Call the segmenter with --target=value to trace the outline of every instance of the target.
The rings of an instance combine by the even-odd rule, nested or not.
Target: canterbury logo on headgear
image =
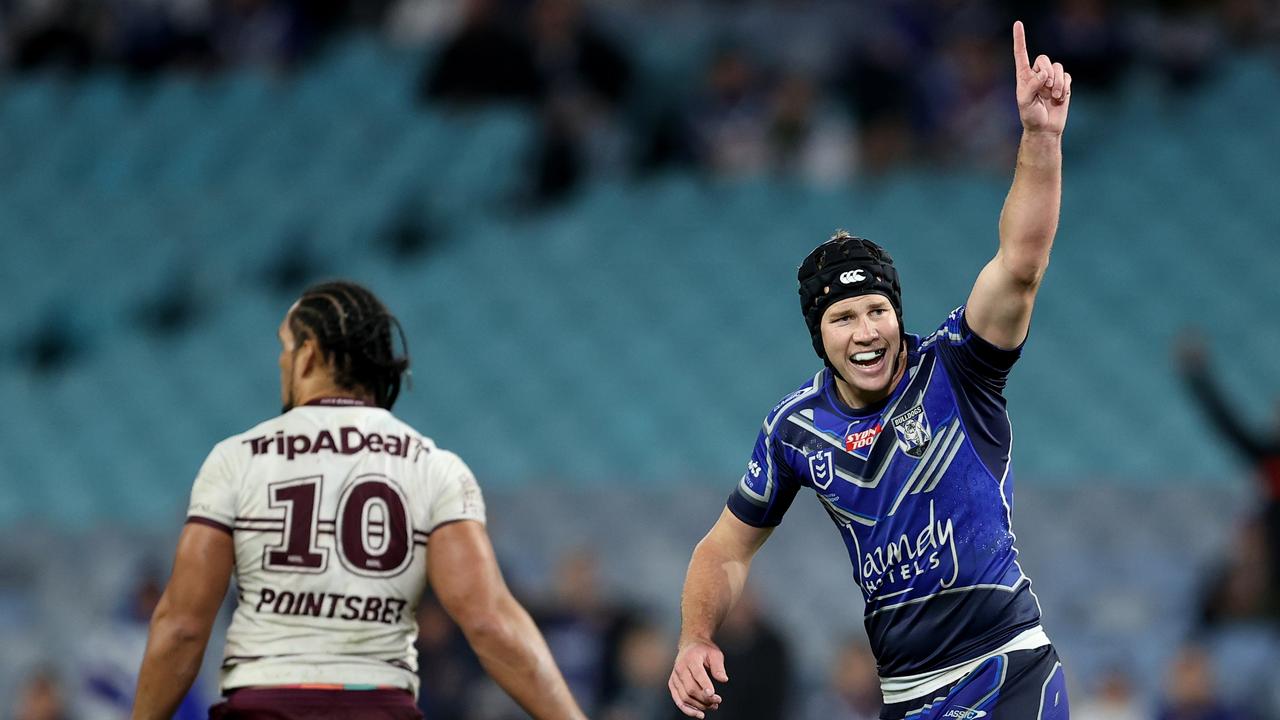
[[[866,280],[866,276],[862,268],[842,273],[839,277],[840,282],[847,285],[865,281]]]

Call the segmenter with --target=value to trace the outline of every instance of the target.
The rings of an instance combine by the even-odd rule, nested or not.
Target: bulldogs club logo
[[[899,445],[907,455],[917,458],[922,457],[931,440],[931,428],[922,406],[918,405],[891,420],[896,432]]]

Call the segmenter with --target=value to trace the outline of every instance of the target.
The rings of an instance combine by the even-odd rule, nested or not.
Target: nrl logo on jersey
[[[829,450],[808,455],[808,459],[811,476],[816,487],[820,489],[825,489],[829,487],[834,477],[834,462],[833,451]]]
[[[928,419],[921,405],[917,405],[896,417],[892,421],[900,446],[907,455],[917,458],[922,457],[932,438]]]

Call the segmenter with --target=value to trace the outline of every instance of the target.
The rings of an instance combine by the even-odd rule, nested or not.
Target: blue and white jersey
[[[1011,525],[1013,477],[1010,467],[1011,429],[1002,393],[1008,373],[1022,350],[1000,350],[970,331],[961,306],[929,337],[907,336],[907,370],[891,395],[873,406],[853,411],[841,400],[829,368],[783,399],[766,418],[746,472],[728,502],[728,508],[742,521],[757,527],[777,526],[801,487],[813,489],[845,542],[866,604],[864,622],[883,678],[918,678],[974,660],[1039,632],[1040,610],[1018,562]]]

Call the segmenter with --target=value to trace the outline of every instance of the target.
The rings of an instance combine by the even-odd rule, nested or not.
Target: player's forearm
[[[166,720],[171,717],[198,674],[210,631],[202,630],[189,624],[157,617],[152,623],[139,677],[132,715],[133,720]]]
[[[513,599],[508,599],[492,614],[475,620],[463,628],[468,640],[487,672],[531,716],[538,719],[576,719],[585,717],[573,698],[541,634],[527,612]]]
[[[1229,405],[1221,389],[1207,370],[1202,368],[1190,370],[1187,374],[1187,381],[1193,396],[1201,406],[1216,430],[1242,455],[1250,462],[1256,463],[1261,461],[1268,452],[1265,441],[1241,421],[1239,413]]]
[[[1061,135],[1056,133],[1034,132],[1023,132],[1013,182],[1001,213],[999,227],[1001,259],[1005,267],[1018,279],[1028,285],[1038,284],[1047,266],[1059,219],[1062,179]]]
[[[740,597],[749,572],[750,560],[744,560],[726,552],[716,544],[713,538],[709,536],[701,541],[695,549],[688,569],[681,602],[682,622],[680,642],[681,646],[690,641],[710,641],[732,608]]]

